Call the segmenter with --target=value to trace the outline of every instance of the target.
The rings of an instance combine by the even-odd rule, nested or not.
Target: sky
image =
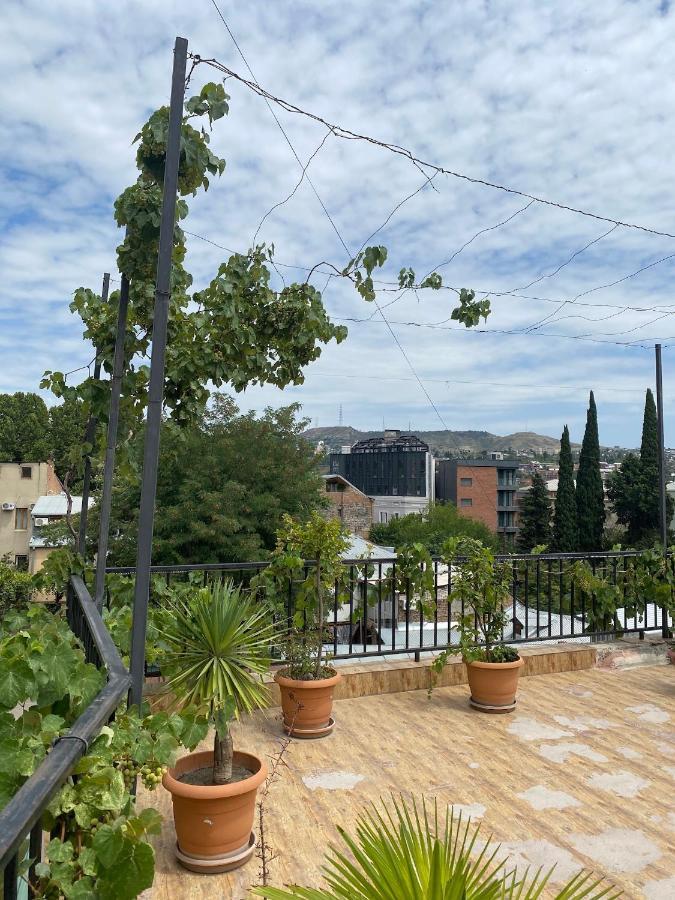
[[[574,441],[582,438],[589,389],[595,390],[602,445],[638,446],[645,389],[654,386],[654,341],[664,343],[664,418],[667,444],[675,447],[675,239],[581,215],[458,178],[421,170],[402,157],[364,142],[340,140],[315,121],[275,109],[279,119],[303,165],[324,141],[291,199],[267,216],[256,240],[274,244],[280,271],[297,280],[321,259],[340,267],[370,237],[389,248],[381,280],[394,281],[401,266],[440,273],[446,285],[489,295],[493,312],[479,333],[448,321],[455,296],[451,291],[379,292],[378,300],[397,342],[379,312],[342,281],[313,275],[331,318],[350,327],[347,342],[327,347],[300,387],[250,389],[236,397],[242,410],[297,403],[314,426],[342,423],[358,428],[477,429],[501,434],[529,430],[558,437],[566,422]],[[586,2],[408,2],[218,2],[256,80],[271,93],[356,132],[407,148],[424,161],[597,215],[675,235],[671,135],[666,113],[675,103],[671,50],[675,42],[675,11],[666,0]],[[114,198],[136,177],[132,139],[152,110],[168,101],[174,36],[186,36],[191,51],[251,77],[211,0],[125,2],[5,0],[0,15],[4,35],[0,92],[0,391],[36,390],[44,369],[67,371],[86,365],[94,355],[68,305],[77,286],[99,289],[104,270],[116,278],[115,249],[121,238],[112,216]],[[197,289],[207,284],[228,254],[222,247],[245,252],[265,214],[294,190],[302,170],[263,99],[229,78],[230,114],[215,125],[211,146],[228,161],[224,176],[190,203],[187,262]],[[193,72],[191,89],[224,76],[202,63]],[[328,221],[312,185],[335,223]]]

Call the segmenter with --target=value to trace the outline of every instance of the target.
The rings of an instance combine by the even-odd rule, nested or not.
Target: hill
[[[460,451],[464,455],[479,454],[484,451],[520,452],[527,451],[558,453],[560,440],[532,432],[517,432],[512,434],[501,436],[485,431],[421,431],[415,430],[415,434],[429,445],[435,455],[458,455]],[[351,445],[360,440],[381,436],[381,431],[360,431],[349,426],[331,426],[311,428],[304,432],[304,437],[313,443],[323,441],[329,450],[338,450],[344,445]]]

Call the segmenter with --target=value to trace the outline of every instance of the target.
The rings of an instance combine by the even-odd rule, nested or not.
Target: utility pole
[[[663,401],[662,374],[662,363],[661,344],[655,344],[656,381],[658,438],[659,484],[659,516],[661,541],[664,555],[667,555],[667,549],[668,545],[667,536],[668,531],[666,489],[666,474],[664,436]],[[669,635],[667,612],[666,608],[662,606],[662,635],[665,639]]]
[[[164,377],[174,232],[187,54],[188,41],[178,36],[175,41],[160,228],[153,322],[152,347],[140,506],[137,557],[131,643],[131,677],[130,706],[141,706],[145,669],[145,644],[147,627],[154,520],[164,387]]]
[[[129,282],[126,275],[122,274],[118,305],[117,326],[111,387],[110,407],[109,411],[102,494],[100,504],[100,521],[97,551],[94,599],[98,610],[102,610],[105,591],[105,577],[112,498],[112,485],[115,462],[120,403],[121,387],[124,369],[124,356],[127,314],[129,298]]]

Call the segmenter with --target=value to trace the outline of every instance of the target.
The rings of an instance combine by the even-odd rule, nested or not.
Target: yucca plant
[[[173,692],[177,703],[190,706],[208,715],[215,726],[213,784],[229,784],[232,778],[233,747],[229,723],[243,713],[249,713],[267,705],[267,690],[262,680],[269,667],[269,648],[272,638],[272,626],[267,609],[227,581],[222,581],[201,589],[188,599],[176,593],[166,602],[159,631],[166,648],[160,662],[161,668],[168,676],[167,690]]]
[[[421,809],[414,801],[409,808],[402,800],[394,799],[390,808],[384,804],[364,811],[357,820],[355,839],[338,827],[339,833],[349,852],[330,847],[323,870],[326,887],[322,889],[293,886],[287,889],[261,887],[254,889],[253,894],[271,900],[428,900],[533,900],[542,896],[552,873],[539,870],[532,876],[527,870],[520,878],[499,859],[499,846],[490,839],[478,845],[479,828],[446,810],[445,824],[441,824],[436,801],[430,811],[423,799]],[[622,894],[589,873],[581,872],[555,894],[556,900],[600,900],[612,900]]]

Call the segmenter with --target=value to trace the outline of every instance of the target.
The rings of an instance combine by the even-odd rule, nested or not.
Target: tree
[[[86,414],[83,402],[76,397],[67,397],[61,404],[55,405],[49,409],[50,439],[50,451],[57,476],[63,481],[70,470],[69,486],[71,491],[77,490],[81,483],[81,473],[78,464],[86,428]]]
[[[628,454],[619,467],[610,477],[608,493],[619,523],[626,527],[626,540],[630,546],[650,546],[660,539],[658,423],[653,395],[649,388],[646,393],[640,455]],[[669,523],[673,513],[673,500],[668,496],[666,507],[666,518]]]
[[[546,485],[541,475],[537,473],[533,476],[531,489],[524,496],[520,503],[518,545],[518,549],[527,553],[531,552],[534,547],[542,545],[549,545],[551,540],[551,509]]]
[[[461,515],[453,503],[436,503],[423,513],[414,513],[392,520],[386,524],[374,524],[370,531],[370,539],[379,545],[399,547],[421,542],[432,554],[439,554],[443,545],[448,538],[462,536],[476,539],[496,551],[500,548],[497,538],[483,523]]]
[[[578,535],[578,550],[583,551],[599,551],[602,547],[605,514],[603,481],[600,472],[600,450],[598,430],[597,413],[593,392],[591,390],[584,435],[579,460],[576,482],[576,496]]]
[[[556,552],[576,552],[578,545],[577,508],[575,494],[574,467],[570,443],[568,426],[564,425],[560,446],[558,482],[553,521],[552,550]]]
[[[267,409],[263,415],[241,414],[231,399],[218,395],[199,426],[179,429],[166,422],[163,429],[158,479],[153,558],[157,564],[241,561],[264,558],[275,545],[276,533],[284,514],[305,520],[323,501],[322,483],[313,447],[300,436],[308,422],[299,418],[297,404],[275,410]],[[113,493],[110,554],[111,564],[131,565],[135,562],[140,486],[135,479],[116,477]],[[133,464],[139,464],[142,457],[141,441],[136,440],[131,450]],[[95,507],[91,513],[91,537],[97,534],[98,513]]]
[[[48,460],[50,453],[50,443],[49,436],[50,426],[48,409],[43,399],[38,394],[18,392],[13,394],[0,394],[0,462],[42,462]]]

